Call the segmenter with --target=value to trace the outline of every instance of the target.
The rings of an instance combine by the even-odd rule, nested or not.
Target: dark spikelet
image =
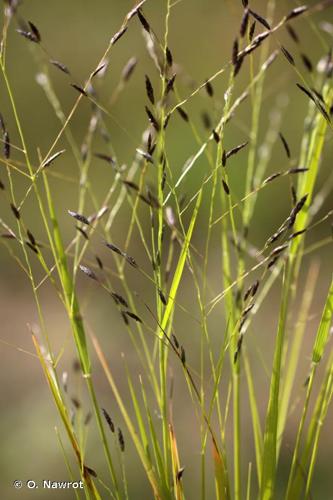
[[[64,153],[65,153],[66,150],[65,149],[58,152],[57,152],[50,157],[43,163],[42,167],[45,168],[49,166],[60,156]]]
[[[253,286],[252,284],[247,290],[244,295],[244,301],[246,301],[248,299],[252,292]]]
[[[101,153],[94,153],[94,155],[95,157],[100,159],[112,165],[116,164],[115,163],[114,159],[109,155]]]
[[[179,482],[181,480],[184,473],[185,469],[186,468],[182,467],[177,471],[176,478],[177,482]]]
[[[123,434],[120,428],[118,428],[118,439],[119,445],[121,452],[124,452],[125,450],[125,443]]]
[[[147,148],[147,152],[148,152],[150,156],[152,156],[156,148],[157,143],[156,142],[152,143],[153,142],[149,143],[148,141]]]
[[[212,132],[213,136],[214,139],[217,144],[220,142],[220,138],[219,134],[215,131],[217,130],[213,130]]]
[[[87,426],[90,422],[92,418],[92,413],[90,412],[89,411],[86,415],[85,419],[84,420],[84,425]]]
[[[237,342],[237,346],[236,350],[234,354],[234,358],[233,360],[235,365],[237,363],[240,353],[241,353],[242,345],[244,337],[245,336],[241,335],[240,336]],[[243,323],[241,323],[241,325],[240,330],[243,325]]]
[[[128,263],[133,267],[136,268],[138,268],[138,266],[134,258],[131,256],[125,253],[123,253],[123,256],[127,262]]]
[[[160,268],[161,262],[161,258],[159,250],[156,254],[156,264],[158,268]]]
[[[170,120],[171,115],[169,112],[166,117],[163,124],[163,128],[164,130],[166,129],[168,125]]]
[[[226,181],[222,180],[222,185],[224,190],[227,195],[230,195],[230,190],[228,184],[227,185]]]
[[[10,139],[9,134],[6,130],[3,135],[3,150],[5,158],[8,159],[10,158],[10,153],[11,149],[10,144]]]
[[[251,295],[253,298],[256,294],[259,288],[260,284],[259,280],[256,280],[252,287]]]
[[[288,158],[290,159],[291,155],[291,152],[288,144],[284,136],[281,132],[279,132],[279,136],[283,145],[285,151]]]
[[[222,166],[225,167],[226,167],[228,156],[226,150],[223,150],[222,157]]]
[[[33,246],[36,246],[36,240],[33,235],[30,231],[31,230],[27,230],[27,235],[30,242]]]
[[[296,190],[294,185],[292,185],[291,188],[291,194],[293,205],[296,205],[297,201],[297,197]]]
[[[248,145],[248,141],[245,142],[228,151],[226,154],[227,159],[235,155],[243,149]]]
[[[248,0],[242,0],[242,3],[244,8],[248,7]]]
[[[127,308],[129,307],[127,302],[120,294],[113,292],[111,292],[111,295],[117,305],[122,305],[122,306]]]
[[[127,327],[129,325],[129,321],[127,316],[125,312],[123,311],[121,311],[121,315],[124,322]]]
[[[277,178],[281,176],[281,172],[276,172],[278,173],[275,173],[270,176],[263,181],[263,184],[267,184],[271,182]]]
[[[315,98],[311,92],[303,86],[301,84],[297,83],[296,82],[297,87],[308,97],[317,105],[316,99]]]
[[[149,162],[149,163],[154,164],[154,161],[152,155],[148,153],[138,148],[137,147],[136,151],[139,155]]]
[[[1,238],[6,239],[11,239],[9,240],[16,239],[16,237],[13,231],[11,230],[10,230],[7,232],[1,233]]]
[[[180,351],[181,360],[184,366],[186,363],[186,355],[185,350],[183,346],[181,346],[181,353]]]
[[[103,263],[99,256],[96,255],[95,258],[98,265],[101,270],[105,269],[104,268]]]
[[[79,267],[82,272],[90,278],[96,281],[98,281],[98,279],[96,275],[91,269],[86,266],[82,265],[79,266]]]
[[[136,190],[134,191],[139,191],[139,186],[133,182],[128,180],[124,180],[122,181],[124,185],[131,189]]]
[[[125,26],[119,30],[112,38],[110,42],[111,45],[113,45],[121,39],[124,34],[125,34],[127,30],[127,26]]]
[[[134,313],[130,311],[123,311],[124,314],[139,323],[143,323],[140,317]]]
[[[255,33],[256,23],[255,21],[254,21],[251,26],[249,32],[249,40],[252,41]]]
[[[290,24],[286,24],[286,26],[285,27],[288,33],[291,38],[295,43],[299,43],[300,41],[298,36],[295,30],[294,29]]]
[[[166,49],[166,61],[168,66],[171,67],[172,67],[173,63],[173,57],[171,52],[168,46]]]
[[[141,10],[139,9],[137,13],[138,17],[139,20],[144,29],[149,33],[150,33],[150,26],[148,22],[144,16]]]
[[[2,182],[0,178],[0,190],[5,190],[5,186],[3,182]]]
[[[88,235],[84,229],[78,226],[76,226],[76,228],[88,242],[89,239],[89,236]]]
[[[166,96],[172,91],[174,87],[174,83],[177,75],[175,73],[167,82],[165,90],[165,96]]]
[[[212,85],[210,81],[208,80],[206,80],[205,84],[205,88],[207,93],[209,97],[213,97],[214,95],[214,90]]]
[[[298,231],[289,236],[288,241],[289,239],[289,241],[294,239],[304,234],[307,230],[308,229],[305,229]]]
[[[164,169],[161,182],[161,188],[163,192],[166,184],[167,176],[167,175],[166,171]]]
[[[287,221],[288,225],[288,229],[289,229],[294,225],[296,218],[298,214],[303,208],[307,200],[308,196],[308,194],[306,194],[296,203],[289,216]]]
[[[147,96],[152,105],[156,104],[155,103],[155,99],[153,87],[148,75],[145,75],[145,83]]]
[[[240,30],[240,36],[243,38],[245,35],[247,31],[249,19],[249,14],[248,9],[245,9],[241,23]]]
[[[243,64],[244,58],[243,56],[239,56],[236,65],[234,67],[234,77],[236,77],[240,71],[241,68]]]
[[[251,312],[255,305],[255,303],[253,302],[247,306],[242,312],[242,318],[243,318],[247,317],[250,312]]]
[[[158,292],[162,303],[166,306],[167,304],[167,302],[166,298],[161,290],[159,290]]]
[[[158,133],[160,131],[160,127],[156,119],[153,114],[146,105],[145,108],[145,110],[148,117],[149,121],[151,124],[155,129]]]
[[[287,173],[288,174],[295,174],[304,173],[310,170],[307,168],[299,167],[297,168],[293,168],[288,170]]]
[[[290,53],[285,47],[281,46],[281,51],[287,60],[291,65],[295,66],[295,61],[293,57]]]
[[[251,9],[249,9],[249,12],[254,18],[255,19],[267,29],[270,30],[271,28],[269,24],[265,18],[264,18],[260,15]]]
[[[303,196],[296,205],[293,211],[295,214],[296,215],[302,210],[307,200],[308,196],[308,194],[307,194]]]
[[[308,10],[308,7],[304,5],[304,6],[297,7],[292,10],[286,17],[287,22],[288,21],[291,19],[293,19],[301,15]]]
[[[267,266],[267,269],[271,269],[275,264],[278,261],[279,257],[280,256],[278,256],[274,257],[271,261],[270,260]]]
[[[60,62],[56,60],[50,60],[50,63],[64,73],[68,75],[70,75],[70,72],[67,66]]]
[[[134,57],[131,57],[124,67],[122,71],[121,77],[124,82],[128,82],[132,75],[137,65],[138,60]]]
[[[26,244],[28,247],[29,248],[35,253],[38,254],[38,248],[30,243],[30,241],[26,241]]]
[[[20,220],[20,213],[16,206],[12,203],[10,205],[12,211],[14,215],[17,220]]]
[[[79,360],[78,359],[74,359],[73,361],[72,368],[74,373],[80,373],[81,369],[81,365]]]
[[[151,151],[152,145],[152,135],[153,134],[149,133],[147,141],[147,151]]]
[[[72,83],[70,85],[81,94],[87,97],[88,95],[86,91],[81,87],[76,84]]]
[[[239,48],[238,39],[236,38],[233,44],[232,55],[232,62],[233,66],[236,66],[238,61],[238,56]]]
[[[185,122],[189,122],[189,117],[187,113],[185,112],[183,108],[179,107],[176,107],[177,111],[181,117]]]
[[[36,37],[32,32],[19,29],[15,30],[22,36],[29,40],[30,41],[35,43],[39,43],[37,38]]]
[[[79,221],[80,222],[86,225],[89,225],[90,223],[87,217],[74,211],[68,210],[68,214],[72,217]]]
[[[96,478],[98,477],[96,471],[93,469],[85,465],[84,466],[84,471],[85,475],[87,473],[91,476]],[[86,423],[85,425],[87,425]]]
[[[306,69],[311,73],[313,72],[313,65],[311,61],[308,56],[302,53],[301,56],[302,61]]]
[[[272,258],[276,256],[277,255],[279,255],[287,249],[289,245],[288,244],[284,244],[275,248],[271,253],[269,257],[270,258]]]
[[[101,72],[102,72],[107,65],[107,63],[104,63],[102,64],[93,72],[91,76],[92,78],[96,76]]]
[[[116,246],[111,243],[105,242],[105,244],[107,247],[108,248],[112,251],[122,256],[123,256],[123,252]]]
[[[212,125],[211,119],[209,115],[205,110],[203,113],[202,111],[201,117],[203,124],[204,128],[211,131]]]
[[[30,21],[28,21],[28,22],[31,32],[35,38],[36,43],[40,43],[41,41],[41,36],[39,31],[35,24],[34,24]]]
[[[75,397],[71,397],[71,401],[76,410],[80,409],[81,408],[81,404],[79,400]]]
[[[105,419],[112,433],[116,432],[115,431],[115,427],[113,422],[109,414],[106,410],[107,409],[102,408],[102,412]]]
[[[267,241],[266,245],[269,246],[278,240],[285,231],[285,228],[282,228],[279,230],[270,237]]]
[[[172,338],[174,345],[176,348],[177,349],[179,349],[179,343],[177,337],[173,334],[172,333]]]

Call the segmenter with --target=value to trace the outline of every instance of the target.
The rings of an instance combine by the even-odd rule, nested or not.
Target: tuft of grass
[[[199,498],[272,500],[279,494],[290,500],[312,497],[322,429],[333,395],[333,354],[330,338],[333,310],[333,280],[328,287],[317,326],[310,320],[320,275],[316,255],[321,246],[333,244],[332,236],[309,244],[310,237],[319,238],[316,227],[327,228],[333,209],[327,209],[333,186],[332,177],[323,158],[332,138],[333,63],[328,44],[319,31],[315,14],[329,8],[332,2],[318,2],[313,6],[292,7],[276,22],[277,1],[269,0],[263,12],[251,9],[247,1],[238,2],[239,25],[230,42],[230,59],[199,83],[190,83],[170,32],[177,3],[167,0],[160,13],[164,28],[155,29],[149,0],[141,0],[127,14],[83,84],[79,84],[68,67],[48,52],[46,34],[31,21],[20,21],[17,31],[32,53],[38,72],[37,82],[61,127],[45,153],[33,151],[27,140],[8,64],[8,34],[21,14],[19,2],[5,2],[0,58],[1,76],[11,110],[6,117],[0,115],[2,146],[0,190],[5,210],[0,219],[2,244],[29,280],[38,312],[40,335],[32,331],[32,341],[77,465],[75,470],[60,429],[55,432],[71,480],[79,471],[86,498],[130,498],[134,483],[129,462],[135,452],[149,484],[143,496],[181,500],[195,494]],[[124,65],[110,98],[100,97],[111,59],[136,23],[151,67],[141,74],[142,140],[138,140],[114,117],[114,107],[123,96],[140,61],[133,55]],[[89,403],[76,394],[68,393],[68,372],[60,373],[66,345],[56,353],[41,299],[45,282],[49,284],[67,316],[78,361],[74,367],[82,376]],[[91,327],[81,285],[112,299],[105,313],[105,325],[111,324],[111,348],[120,328],[128,335],[132,358],[114,352],[121,361],[121,375],[108,360],[110,338]],[[267,124],[267,95],[277,88],[300,98],[300,145],[289,137],[284,105],[278,100]],[[322,49],[320,64],[315,68],[295,28],[301,22]],[[71,122],[81,106],[89,105],[89,118],[82,145]],[[125,165],[111,130],[111,124],[126,134],[132,161]],[[75,101],[67,113],[53,81],[51,67]],[[100,363],[113,397],[104,405],[96,375]],[[99,433],[99,445],[87,454],[88,432],[92,413]],[[56,202],[56,179],[72,190],[70,204]],[[193,149],[181,172],[176,169],[179,147],[189,143]],[[70,154],[77,169],[74,179],[61,171],[61,161]],[[286,430],[290,442],[287,474],[281,480],[280,461],[284,458]],[[40,219],[35,232],[31,215],[25,210],[28,198],[33,199]],[[256,337],[262,327],[273,350],[272,360]],[[270,69],[279,63],[288,76],[276,85]],[[307,321],[313,356],[308,366],[304,346]],[[309,373],[303,392],[295,382],[305,365]],[[96,460],[103,451],[106,467],[101,472],[87,465]],[[102,191],[96,182],[96,166],[107,169]],[[286,211],[280,221],[275,211],[277,191]],[[283,27],[295,43],[292,50],[282,45]],[[187,424],[192,439],[181,432],[182,413],[192,420]],[[199,98],[207,104],[201,119],[195,105]],[[261,383],[256,367],[265,371],[268,387]],[[199,477],[195,477],[196,492],[191,484],[195,459]],[[248,105],[248,123],[240,112]],[[297,391],[297,412],[291,397]],[[259,227],[266,212],[268,225]],[[61,224],[66,214],[70,230]],[[319,190],[319,179],[325,179],[325,187]],[[324,376],[318,366],[326,365]]]

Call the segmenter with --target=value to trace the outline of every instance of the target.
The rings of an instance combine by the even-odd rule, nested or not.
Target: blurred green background
[[[38,361],[33,353],[30,329],[38,329],[38,320],[30,284],[5,247],[0,245],[1,380],[0,473],[0,494],[2,499],[73,498],[72,492],[21,489],[17,492],[12,486],[13,480],[43,479],[66,480],[67,472],[54,429],[61,426]],[[133,5],[132,0],[25,0],[19,10],[20,17],[35,23],[41,31],[43,44],[51,57],[67,65],[73,75],[70,79],[53,67],[47,69],[66,115],[78,96],[69,81],[82,85],[102,55],[112,34],[119,28],[125,15]],[[229,58],[242,14],[241,0],[179,0],[171,10],[169,44],[178,67],[179,92],[184,96],[223,66]],[[139,59],[136,70],[111,112],[113,118],[105,118],[118,164],[129,164],[133,159],[146,123],[144,75],[148,74],[157,89],[158,75],[148,55],[140,24],[134,18],[128,32],[111,53],[108,70],[103,80],[96,83],[98,101],[107,107],[125,64],[132,55]],[[12,24],[8,38],[7,70],[34,165],[38,162],[37,148],[45,155],[60,129],[60,125],[35,77],[42,72],[45,61],[38,48],[17,34]],[[264,94],[264,103],[258,140],[259,145],[264,142],[268,128],[277,119],[291,147],[293,157],[297,158],[307,104],[305,97],[296,89],[296,75],[282,57],[268,71]],[[87,325],[100,339],[126,400],[128,394],[120,352],[124,354],[135,379],[140,372],[140,366],[124,327],[108,297],[80,275],[78,286]],[[177,363],[171,360],[175,382],[174,411],[182,464],[186,467],[184,482],[189,498],[196,499],[199,486],[200,446],[199,423]],[[324,246],[306,257],[304,264],[305,272],[314,261],[320,266],[314,306],[308,323],[293,410],[283,444],[280,467],[280,479],[283,487],[294,438],[303,383],[307,375],[312,342],[328,283],[332,260],[331,246]],[[270,363],[279,296],[278,285],[271,292],[252,328],[249,343],[257,392],[264,412],[267,398],[268,377],[264,363]],[[75,354],[67,320],[52,288],[46,284],[42,292],[42,304],[46,312],[47,327],[55,351],[65,347],[59,368],[69,372],[69,394],[85,400],[82,381],[73,368]],[[289,212],[290,206],[287,181],[267,190],[260,196],[250,234],[250,241],[259,248]],[[332,411],[322,432],[318,466],[315,474],[314,499],[333,500],[332,464],[333,460]],[[178,116],[173,116],[166,144],[176,178],[185,162],[197,149],[190,130]],[[73,237],[73,221],[66,215],[67,209],[76,209],[78,188],[73,182],[54,177],[51,184],[66,243]],[[227,87],[227,75],[214,80],[215,104],[201,91],[186,107],[202,137],[206,134],[200,117],[204,111],[216,117]],[[316,65],[323,54],[323,47],[315,28],[322,20],[332,19],[333,9],[311,17],[313,25],[302,19],[295,24],[304,51]],[[194,319],[177,310],[176,316],[179,335],[184,343],[191,346],[190,363],[197,368],[199,360],[200,328]],[[144,474],[128,440],[126,458],[131,499],[151,498]],[[251,122],[251,106],[249,101],[241,106],[225,136],[229,148],[248,138]],[[90,172],[97,198],[102,200],[114,178],[114,172],[99,160],[94,160]],[[84,98],[71,123],[71,130],[79,145],[83,142],[91,114],[91,106]],[[103,457],[92,421],[87,446],[87,463],[103,477],[105,473]],[[110,391],[96,361],[94,371],[101,406],[108,408],[116,420],[123,426]],[[145,14],[156,32],[162,39],[166,0],[147,0]],[[4,117],[13,143],[20,144],[2,77],[0,91],[0,110]],[[58,164],[57,171],[70,179],[78,180],[78,172],[66,141],[63,137],[55,149],[69,149]],[[239,155],[232,167],[231,184],[236,194],[241,195],[244,185],[247,153]],[[40,221],[34,196],[30,196],[24,206],[24,214],[34,235],[41,239]],[[185,183],[184,190],[189,197],[198,187],[207,167],[205,160],[200,160]],[[190,275],[186,275],[185,283],[182,287],[181,303],[196,316],[196,297]],[[244,465],[253,455],[252,431],[248,411],[243,411]],[[113,228],[112,239],[121,246],[126,237],[129,211],[123,210]],[[328,178],[332,165],[332,141],[328,140],[325,150],[317,192]],[[224,321],[222,308],[212,315],[210,326],[217,349],[220,344]],[[210,281],[213,290],[221,291],[221,278],[215,270],[219,264],[218,241],[216,237],[216,252],[211,254]],[[269,173],[287,167],[281,144],[276,142],[268,169]],[[204,244],[208,203],[206,199],[194,240],[200,249]],[[130,270],[130,281],[137,292],[152,301],[154,292]],[[271,51],[282,43],[295,54],[298,49],[282,29],[271,40]],[[274,18],[275,22],[298,3],[288,0],[278,0]],[[149,264],[135,232],[132,248],[136,258],[149,270]],[[329,235],[329,225],[321,225],[308,236],[308,245]],[[243,91],[249,79],[249,67],[245,65],[236,84],[235,96]],[[0,198],[0,217],[13,227],[14,221],[6,200]],[[17,174],[13,174],[17,197],[22,198],[29,184]],[[251,7],[264,15],[267,1],[252,0]],[[94,152],[106,150],[103,139],[99,137],[93,147]],[[331,46],[332,37],[318,28],[321,37]],[[323,214],[333,207],[326,201],[319,214]],[[0,164],[0,177],[7,183],[5,168]],[[90,409],[85,401],[82,419]],[[150,220],[146,217],[145,230],[149,229]],[[23,160],[18,151],[12,157]],[[36,264],[36,275],[43,275]],[[101,245],[97,242],[98,251],[103,255]],[[207,487],[213,496],[213,484]]]

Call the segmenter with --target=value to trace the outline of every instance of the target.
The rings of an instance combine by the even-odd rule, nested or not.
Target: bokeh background
[[[38,361],[33,354],[30,329],[38,330],[38,319],[30,284],[6,248],[0,245],[0,308],[1,326],[0,349],[1,357],[0,494],[3,499],[73,498],[72,492],[13,490],[12,480],[43,479],[66,480],[67,472],[55,432],[56,425],[62,430],[53,402]],[[74,76],[71,81],[54,67],[48,70],[65,113],[69,112],[77,96],[68,83],[72,81],[82,84],[101,57],[111,35],[119,28],[125,15],[133,5],[132,0],[24,0],[19,10],[20,16],[35,23],[41,31],[44,45],[51,56],[67,65]],[[170,22],[170,46],[179,69],[180,92],[184,97],[197,85],[216,72],[229,58],[242,13],[241,2],[237,0],[181,0],[172,7]],[[113,119],[105,118],[119,164],[127,164],[132,161],[146,123],[144,76],[147,72],[156,86],[159,78],[147,52],[140,24],[134,20],[125,36],[112,52],[108,71],[103,81],[97,83],[98,100],[107,106],[126,62],[134,55],[138,60],[137,68],[124,92],[112,108]],[[38,160],[37,147],[45,155],[61,127],[35,77],[43,71],[44,60],[37,48],[16,33],[13,24],[8,37],[7,69],[28,146],[34,162]],[[123,324],[106,294],[82,276],[77,283],[87,327],[99,337],[126,400],[128,396],[121,352],[136,379],[141,369]],[[295,87],[296,75],[281,56],[269,71],[265,87],[258,142],[262,143],[273,120],[278,120],[296,158],[299,150],[307,101]],[[330,277],[332,260],[332,247],[326,244],[306,256],[301,277],[299,299],[302,295],[307,269],[317,265],[319,270],[314,302],[307,327],[291,414],[281,452],[279,492],[283,488],[303,392],[302,385],[307,375],[312,342]],[[190,499],[198,498],[200,456],[198,421],[177,363],[171,361],[175,383],[174,410],[182,462],[186,468],[184,483]],[[267,399],[268,376],[265,367],[271,360],[279,300],[279,286],[277,282],[255,321],[248,340],[258,397],[264,412]],[[80,375],[75,372],[75,353],[66,316],[52,288],[45,284],[41,297],[49,333],[55,352],[65,348],[58,368],[69,372],[69,394],[80,398],[83,403],[82,419],[89,409]],[[250,241],[259,248],[289,212],[288,182],[262,192],[250,230]],[[52,177],[52,187],[64,237],[67,242],[73,237],[73,223],[65,212],[77,208],[77,168],[69,152],[59,161],[58,172],[67,179]],[[180,339],[191,348],[190,361],[194,367],[199,367],[200,328],[196,321],[195,290],[190,276],[186,275],[181,291],[181,304],[192,311],[192,317],[177,310],[176,317]],[[332,464],[333,460],[332,411],[322,432],[314,483],[314,499],[333,500]],[[303,49],[315,65],[323,55],[323,43],[332,45],[332,36],[320,28],[321,21],[333,20],[333,8],[314,16],[310,23],[302,19],[296,25]],[[168,138],[168,150],[175,175],[179,174],[184,164],[197,148],[189,129],[179,117],[174,117]],[[131,499],[149,499],[150,494],[141,466],[128,442],[126,458]],[[227,133],[227,141],[231,147],[248,138],[251,120],[251,108],[248,102],[241,107]],[[115,176],[106,164],[94,160],[91,172],[96,195],[101,201]],[[122,424],[110,391],[96,360],[94,370],[100,403]],[[87,446],[87,462],[103,476],[105,472],[103,458],[94,426],[91,422]],[[203,91],[186,108],[204,137],[201,113],[207,112],[214,116],[214,106]],[[83,141],[91,114],[90,104],[84,99],[70,126],[79,145]],[[162,37],[166,0],[148,0],[144,12],[157,33]],[[20,144],[2,77],[0,87],[0,107],[14,144]],[[239,196],[244,188],[247,154],[235,160],[230,183]],[[34,196],[30,196],[24,206],[24,214],[37,238],[42,237],[38,212]],[[325,150],[317,191],[327,182],[332,165],[332,141],[329,136]],[[203,159],[187,180],[184,190],[188,196],[197,188],[207,168]],[[244,466],[253,452],[251,424],[248,412],[244,410]],[[210,325],[214,344],[219,349],[224,323],[222,308],[213,315]],[[112,239],[121,245],[126,237],[128,214],[124,209],[113,228]],[[210,283],[213,290],[221,291],[221,277],[214,270],[219,265],[218,242],[216,238],[216,253],[212,252],[210,266]],[[278,141],[273,150],[268,169],[269,173],[284,167],[287,161]],[[152,300],[153,294],[149,284],[130,271],[130,283],[140,295]],[[204,204],[195,237],[199,248],[205,238],[208,198]],[[308,236],[308,246],[329,236],[329,224],[322,224]],[[270,42],[272,51],[281,42],[294,52],[297,48],[282,29]],[[275,22],[298,3],[290,0],[278,0],[274,16]],[[224,75],[214,82],[217,103],[222,104],[228,78]],[[149,269],[138,235],[134,233],[133,248],[136,259]],[[0,198],[0,217],[14,226],[14,221],[6,200]],[[29,185],[20,176],[13,174],[18,196],[20,200]],[[237,83],[235,94],[242,92],[248,81],[249,72],[246,66]],[[260,13],[266,12],[267,1],[253,0],[251,6]],[[94,149],[98,152],[104,148],[103,138],[98,137]],[[333,208],[327,200],[319,215]],[[56,149],[69,148],[63,138]],[[0,164],[1,179],[6,180],[5,168]],[[103,255],[102,246],[97,242],[98,251]],[[36,263],[37,276],[43,275]],[[244,407],[248,403],[244,390]],[[150,223],[146,216],[146,231]],[[290,321],[290,335],[294,329]]]

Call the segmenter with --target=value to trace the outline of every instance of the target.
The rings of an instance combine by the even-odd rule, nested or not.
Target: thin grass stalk
[[[281,445],[282,437],[288,414],[288,410],[291,393],[294,383],[298,362],[298,358],[304,335],[310,308],[315,291],[315,285],[318,279],[319,267],[318,263],[314,263],[310,268],[304,290],[303,299],[300,307],[300,311],[293,338],[291,347],[288,353],[288,360],[285,368],[284,383],[281,391],[280,412],[280,416],[278,426],[278,451]]]
[[[91,377],[91,362],[87,348],[86,337],[82,318],[74,287],[67,266],[67,260],[56,216],[52,197],[46,175],[43,172],[43,178],[46,192],[50,215],[53,224],[54,238],[55,244],[59,258],[59,264],[67,311],[71,324],[84,378],[85,378],[89,394],[90,395],[99,432],[110,473],[115,489],[115,494],[119,499],[119,490],[118,483],[108,444],[101,417],[94,388]]]
[[[284,274],[281,297],[281,306],[279,316],[279,323],[275,346],[274,355],[273,367],[270,388],[269,400],[266,417],[262,469],[262,477],[260,493],[261,500],[271,500],[274,496],[274,490],[276,478],[277,458],[277,434],[279,415],[279,396],[281,372],[281,365],[285,334],[290,291],[291,273],[292,269],[291,265],[288,261],[285,265]]]
[[[95,350],[114,395],[125,422],[134,444],[137,450],[153,490],[156,499],[161,499],[165,498],[160,489],[159,483],[143,448],[140,442],[133,424],[127,411],[114,380],[109,368],[102,350],[96,338],[93,335],[92,339]]]

